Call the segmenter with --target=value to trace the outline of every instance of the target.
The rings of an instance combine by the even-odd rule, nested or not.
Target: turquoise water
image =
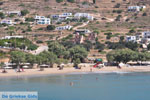
[[[30,77],[10,78],[0,78],[0,91],[38,91],[39,95],[39,100],[150,100],[150,73],[132,73],[120,74],[110,73],[104,74],[81,74],[61,75],[44,76],[38,77]],[[73,82],[73,86],[70,86],[70,82]]]

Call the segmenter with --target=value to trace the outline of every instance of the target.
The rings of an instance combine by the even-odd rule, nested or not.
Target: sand
[[[144,67],[124,67],[120,69],[119,69],[116,67],[105,67],[100,69],[96,68],[92,68],[92,72],[91,71],[91,67],[82,67],[82,69],[69,68],[65,68],[62,70],[57,69],[59,68],[45,68],[44,71],[39,71],[39,69],[25,69],[24,72],[17,72],[16,74],[15,70],[11,69],[6,71],[8,72],[6,73],[2,73],[2,68],[0,71],[0,77],[11,77],[26,76],[37,76],[44,75],[59,74],[68,74],[76,72],[80,73],[83,72],[87,72],[92,73],[99,72],[97,73],[117,72],[150,72],[150,67],[146,67],[146,66]]]

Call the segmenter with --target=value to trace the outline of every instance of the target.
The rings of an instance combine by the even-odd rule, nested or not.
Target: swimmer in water
[[[96,79],[97,80],[98,80],[97,76]]]
[[[70,82],[70,86],[73,86],[73,82]]]

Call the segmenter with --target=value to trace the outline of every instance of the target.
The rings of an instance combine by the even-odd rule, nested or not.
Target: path
[[[36,55],[44,51],[48,51],[48,46],[42,45],[38,47],[37,50],[31,51],[29,52],[31,53],[35,55]]]

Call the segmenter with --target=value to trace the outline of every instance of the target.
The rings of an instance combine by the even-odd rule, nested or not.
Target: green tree
[[[133,58],[132,56],[134,52],[132,50],[128,49],[119,49],[121,50],[117,50],[109,52],[106,56],[108,61],[111,62],[116,62],[120,63],[121,62],[126,63],[134,59]]]
[[[27,10],[22,10],[21,13],[22,16],[24,16],[28,14],[30,12]]]
[[[59,3],[63,2],[63,0],[56,0],[57,3]]]
[[[59,57],[64,56],[65,55],[65,51],[66,51],[65,47],[57,42],[58,41],[52,41],[54,42],[50,42],[48,45],[49,47],[49,51],[54,53],[55,54]]]
[[[96,0],[93,0],[93,4],[96,4]]]
[[[1,19],[5,18],[5,16],[1,11],[0,13],[0,17]]]
[[[25,55],[26,63],[30,63],[32,66],[35,62],[36,64],[36,56],[31,54],[27,54]]]
[[[79,58],[78,58],[73,61],[74,65],[74,67],[78,68],[78,66],[81,62]]]
[[[55,26],[53,25],[49,25],[45,28],[48,30],[55,30]]]
[[[68,2],[72,3],[76,2],[73,0],[67,0]]]
[[[85,48],[77,45],[69,49],[70,53],[70,57],[72,60],[73,63],[76,59],[80,59],[81,62],[84,62],[85,58],[87,57],[88,53]]]
[[[148,44],[147,47],[148,50],[150,50],[150,44]]]
[[[104,50],[105,46],[106,45],[99,43],[101,42],[96,42],[95,45],[95,49],[98,49],[99,51],[100,52]]]
[[[43,52],[38,55],[37,56],[37,60],[39,64],[49,64],[52,68],[53,66],[53,64],[57,61],[57,57],[53,52],[45,51]]]
[[[25,62],[26,58],[25,60],[25,53],[18,51],[12,51],[11,54],[11,58],[10,56],[11,62],[18,64],[17,65],[17,67],[20,71],[20,64]]]
[[[120,36],[120,42],[124,41],[124,36]]]
[[[86,48],[87,51],[91,51],[89,50],[92,49],[93,45],[91,41],[86,40],[83,44],[82,44],[84,48]]]

